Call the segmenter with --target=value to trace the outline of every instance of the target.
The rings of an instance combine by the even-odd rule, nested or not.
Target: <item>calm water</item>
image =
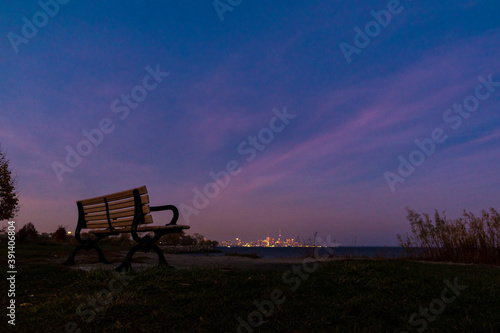
[[[314,254],[314,248],[286,247],[233,247],[229,248],[225,247],[216,247],[223,252],[220,255],[227,253],[250,254],[256,254],[263,258],[281,258],[304,257],[310,254]],[[405,256],[401,247],[337,247],[332,249],[334,255],[352,257],[367,257],[372,258],[376,256],[381,256],[387,258],[400,258]],[[318,250],[320,254],[327,253],[325,247]]]

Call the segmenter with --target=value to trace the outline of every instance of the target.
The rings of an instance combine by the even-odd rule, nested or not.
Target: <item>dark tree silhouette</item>
[[[34,241],[38,239],[38,233],[36,229],[33,224],[29,222],[20,229],[17,234],[17,239],[19,242],[30,241]]]
[[[0,220],[4,220],[11,219],[17,214],[18,210],[18,202],[19,202],[15,188],[16,182],[16,177],[13,177],[9,168],[9,161],[6,157],[6,153],[5,153],[0,144]]]
[[[160,238],[161,243],[164,243],[168,245],[178,245],[181,243],[181,239],[184,235],[184,231],[179,232],[181,233],[174,233],[166,234]]]
[[[167,245],[209,245],[214,247],[218,245],[218,241],[205,240],[205,237],[203,235],[196,233],[193,236],[185,234],[183,230],[179,233],[175,233],[163,235],[161,239],[161,242]]]
[[[62,242],[66,240],[67,238],[67,232],[64,226],[59,225],[58,228],[53,235],[53,237],[52,237],[54,241]]]

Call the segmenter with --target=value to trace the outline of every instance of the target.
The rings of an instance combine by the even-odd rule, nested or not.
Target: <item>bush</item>
[[[411,234],[397,235],[398,241],[409,257],[428,260],[470,263],[500,264],[500,217],[499,212],[492,208],[488,211],[483,210],[480,216],[476,216],[472,213],[464,211],[462,217],[453,220],[447,219],[444,212],[441,214],[435,210],[434,221],[426,214],[421,215],[407,208],[407,218],[410,222],[411,228]]]

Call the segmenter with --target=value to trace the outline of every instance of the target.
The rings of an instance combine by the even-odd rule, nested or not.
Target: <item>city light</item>
[[[280,228],[277,239],[268,236],[262,239],[256,241],[250,242],[243,241],[241,237],[236,237],[234,242],[232,241],[221,241],[219,246],[228,247],[289,247],[303,247],[314,246],[313,242],[309,238],[308,242],[304,243],[301,241],[297,241],[293,238],[287,238],[283,240],[282,239],[281,229]]]

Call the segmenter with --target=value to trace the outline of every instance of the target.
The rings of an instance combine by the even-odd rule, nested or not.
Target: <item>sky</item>
[[[328,237],[345,246],[397,246],[396,234],[409,232],[406,207],[425,214],[444,210],[449,218],[459,217],[464,209],[477,213],[491,207],[500,208],[500,42],[500,4],[495,0],[397,1],[193,1],[22,1],[6,0],[0,6],[0,143],[7,152],[12,172],[18,176],[20,211],[14,219],[19,227],[31,221],[39,232],[53,232],[60,224],[73,231],[77,221],[76,201],[146,185],[153,205],[174,204],[182,210],[178,224],[190,224],[190,233],[199,233],[218,241],[239,238],[251,241],[282,233],[282,238]],[[154,213],[155,226],[170,222],[170,213]]]

